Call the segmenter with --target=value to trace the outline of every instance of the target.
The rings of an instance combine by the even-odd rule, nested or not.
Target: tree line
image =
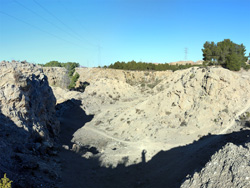
[[[170,70],[174,71],[182,69],[186,69],[191,67],[194,66],[199,66],[197,65],[186,64],[184,65],[171,65],[167,63],[163,64],[158,64],[142,62],[137,62],[133,60],[131,61],[126,62],[122,61],[123,62],[118,61],[113,64],[112,64],[107,67],[103,67],[106,68],[120,69],[125,70],[138,70],[145,71],[143,70],[157,71],[161,71]]]

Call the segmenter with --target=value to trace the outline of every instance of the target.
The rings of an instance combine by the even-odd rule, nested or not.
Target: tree
[[[70,86],[69,84],[68,89],[72,90],[73,89],[74,89],[76,85],[76,81],[79,79],[80,75],[76,72],[74,76],[72,76]]]
[[[72,77],[75,71],[75,68],[78,67],[79,67],[79,63],[72,62],[68,62],[66,63],[62,63],[62,66],[66,68],[68,71],[69,78],[70,77]]]
[[[57,61],[51,61],[47,63],[43,66],[46,67],[62,67],[62,63],[61,63]]]
[[[205,64],[209,65],[211,63],[212,57],[212,51],[210,42],[206,41],[203,46],[204,48],[203,50],[202,48],[203,55],[203,59]]]
[[[235,43],[233,43],[230,39],[226,39],[223,41],[219,42],[216,44],[213,42],[208,42],[208,41],[204,43],[202,51],[203,51],[203,56],[204,64],[207,65],[220,65],[227,68],[231,70],[239,70],[240,68],[245,66],[245,62],[247,61],[247,57],[245,55],[246,50],[244,45],[243,44],[239,45]]]
[[[233,54],[227,55],[226,60],[226,68],[230,69],[228,70],[239,71],[241,67],[241,63],[240,56],[239,56],[235,53],[231,53]]]

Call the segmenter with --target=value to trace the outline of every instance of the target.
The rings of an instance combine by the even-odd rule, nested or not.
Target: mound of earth
[[[248,131],[242,131],[237,135],[229,138],[228,142],[224,145],[222,149],[221,149],[211,156],[210,160],[206,164],[201,170],[195,169],[191,176],[190,174],[186,176],[186,179],[181,186],[181,188],[185,188],[208,187],[250,187],[250,180],[249,182],[250,176],[249,174],[250,170],[250,163],[249,165],[250,157],[250,133],[248,128]],[[250,125],[249,120],[245,122],[245,126],[249,127]],[[206,153],[209,149],[207,147]]]

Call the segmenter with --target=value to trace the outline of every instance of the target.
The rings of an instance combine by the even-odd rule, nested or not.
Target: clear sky
[[[62,62],[77,62],[84,66],[90,67],[108,65],[117,61],[140,61],[161,63],[185,60],[185,48],[187,48],[187,60],[191,60],[196,61],[202,59],[202,48],[205,41],[211,41],[218,42],[228,38],[238,44],[243,43],[246,47],[248,55],[250,51],[250,0],[0,0],[0,61],[5,60],[26,60],[33,63],[45,63],[52,60],[56,60]]]

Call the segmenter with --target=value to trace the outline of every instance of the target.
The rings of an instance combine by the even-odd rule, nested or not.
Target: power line
[[[38,13],[27,7],[21,3],[15,0],[13,0],[13,1],[21,6],[27,10],[31,12],[45,21],[45,22],[50,23],[50,24],[58,29],[63,31],[72,37],[73,37],[75,36],[71,36],[73,35],[62,28],[53,23],[49,20],[38,14]]]
[[[67,28],[73,33],[76,35],[74,36],[77,36],[81,41],[81,36],[70,27],[62,21],[55,15],[46,8],[39,3],[35,0],[32,1],[34,2],[41,8],[53,17],[63,25]]]
[[[32,27],[38,30],[54,37],[58,39],[71,44],[72,46],[72,44],[77,46],[79,47],[83,47],[75,43],[69,41],[57,36],[52,33],[48,32],[47,31],[40,28],[25,21],[21,19],[16,17],[4,12],[0,11],[0,13],[7,16],[12,18],[13,19],[18,20],[18,21],[30,26],[31,27]]]
[[[95,47],[96,47],[98,59],[96,60],[99,62],[97,62],[100,67],[102,61],[101,58],[101,52],[102,48],[99,41],[98,44],[94,44],[91,42],[89,42],[89,40],[84,39],[85,41],[86,42]],[[71,16],[78,24],[79,25],[85,30],[89,30],[84,26],[83,26],[82,22],[80,22],[78,18],[66,7],[65,7],[61,1],[59,1],[61,5],[66,11],[66,12],[70,14]]]
[[[74,19],[76,23],[82,27],[83,29],[89,33],[88,29],[82,24],[83,23],[79,21],[79,19],[74,15],[76,14],[74,14],[64,5],[63,4],[61,1],[59,1],[61,6],[66,10],[66,12],[70,14],[73,19]],[[85,38],[84,40],[91,45],[95,46],[96,47],[100,46],[91,42]],[[95,38],[96,41],[96,38],[94,37],[91,38]]]
[[[100,67],[101,63],[101,48],[99,44],[98,46],[98,64]]]
[[[184,51],[185,55],[184,59],[187,60],[188,48],[186,47]]]

